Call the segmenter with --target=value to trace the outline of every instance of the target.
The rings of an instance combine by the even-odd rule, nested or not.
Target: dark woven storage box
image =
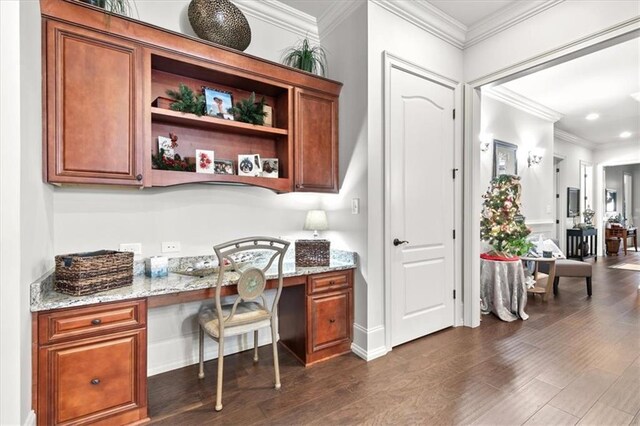
[[[329,266],[330,262],[330,241],[326,240],[297,240],[295,243],[295,252],[296,266],[308,267],[323,266]]]
[[[103,250],[100,251],[62,255],[55,256],[56,271],[55,276],[55,289],[63,293],[76,296],[92,294],[111,289],[131,285],[133,281],[133,253]]]

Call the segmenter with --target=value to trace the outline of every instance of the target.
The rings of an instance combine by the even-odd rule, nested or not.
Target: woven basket
[[[55,257],[56,270],[55,277],[55,289],[63,293],[76,296],[87,295],[115,288],[131,285],[133,281],[133,253],[102,250],[94,252],[60,255]]]
[[[297,240],[295,243],[295,254],[296,266],[306,267],[325,266],[330,266],[330,241],[326,240]]]

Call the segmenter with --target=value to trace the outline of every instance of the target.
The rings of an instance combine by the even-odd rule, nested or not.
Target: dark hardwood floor
[[[261,361],[254,366],[251,351],[225,357],[224,410],[217,414],[214,410],[216,360],[206,363],[206,379],[197,380],[197,365],[149,377],[149,400],[152,423],[172,425],[223,424],[333,425],[354,424],[457,424],[553,425],[558,424],[617,425],[640,424],[640,272],[608,268],[617,263],[640,263],[640,253],[630,252],[628,256],[600,258],[594,263],[593,298],[587,298],[584,279],[561,278],[558,295],[547,302],[529,296],[526,312],[530,315],[530,320],[505,323],[492,316],[483,316],[481,326],[474,329],[462,327],[448,329],[395,348],[388,355],[368,363],[353,355],[344,356],[307,368],[302,367],[285,350],[280,351],[282,389],[277,391],[272,388],[273,372],[269,346],[260,348]]]

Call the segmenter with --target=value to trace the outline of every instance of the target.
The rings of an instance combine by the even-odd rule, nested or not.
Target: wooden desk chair
[[[535,287],[526,289],[528,293],[537,294],[541,294],[544,302],[548,300],[548,296],[552,291],[555,277],[556,263],[556,258],[547,258],[521,257],[521,261],[531,261],[535,263],[533,275],[535,282]],[[545,264],[545,270],[548,270],[548,273],[539,272],[539,268],[541,264]]]
[[[199,313],[199,379],[204,378],[204,337],[205,333],[218,342],[218,363],[215,411],[222,410],[222,395],[224,348],[224,341],[226,337],[254,332],[254,361],[258,362],[258,330],[270,326],[271,330],[275,376],[275,389],[280,389],[281,385],[280,381],[277,345],[277,308],[283,284],[283,260],[290,243],[282,240],[264,237],[240,239],[215,246],[214,248],[220,267],[215,293],[215,304],[211,306],[204,306]],[[221,289],[223,285],[225,271],[235,270],[240,275],[237,285],[237,297],[233,303],[221,305]],[[266,284],[265,273],[278,259],[278,284],[273,304],[269,307],[264,295]],[[247,265],[238,265],[235,256],[260,249],[259,260]]]

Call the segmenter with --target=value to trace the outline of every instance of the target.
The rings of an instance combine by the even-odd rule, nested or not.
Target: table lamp
[[[326,213],[324,210],[311,210],[308,211],[303,229],[306,230],[310,230],[314,231],[313,236],[314,239],[318,239],[319,235],[318,231],[323,231],[328,229],[328,223]]]
[[[303,229],[313,231],[313,239],[307,240],[296,240],[295,245],[295,252],[296,266],[301,267],[306,267],[329,266],[330,262],[330,241],[318,238],[319,234],[318,231],[323,231],[328,229],[328,222],[325,210],[311,210],[307,213]]]

